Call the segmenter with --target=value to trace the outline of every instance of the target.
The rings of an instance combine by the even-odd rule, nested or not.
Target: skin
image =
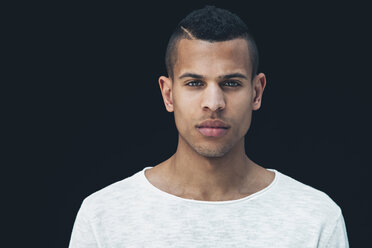
[[[177,60],[174,66],[174,75],[172,79],[161,75],[159,79],[159,84],[167,112],[174,112],[175,123],[179,133],[177,151],[167,160],[146,171],[145,176],[156,187],[166,192],[183,198],[207,201],[213,201],[236,200],[254,193],[268,186],[274,180],[274,173],[265,169],[252,161],[245,153],[244,137],[250,128],[252,111],[260,109],[264,89],[266,84],[266,76],[261,72],[252,79],[251,74],[252,67],[250,63],[248,45],[244,39],[235,39],[221,42],[181,39],[177,47]],[[230,126],[227,133],[220,137],[208,137],[201,134],[196,127],[201,122],[213,119],[220,119]],[[226,80],[223,76],[240,73]]]

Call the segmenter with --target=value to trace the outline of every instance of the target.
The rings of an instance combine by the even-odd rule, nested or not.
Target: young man
[[[299,182],[273,169],[266,169],[249,159],[245,153],[244,138],[250,126],[252,111],[260,108],[263,93],[266,83],[265,74],[257,73],[258,61],[257,48],[245,25],[239,17],[225,10],[208,6],[202,9],[194,11],[181,21],[170,39],[166,55],[168,77],[162,76],[158,80],[167,111],[173,112],[179,135],[177,152],[167,160],[153,167],[147,167],[132,176],[111,185],[91,195],[84,200],[76,218],[69,248],[102,247],[289,247],[349,247],[345,225],[341,210],[326,194]]]

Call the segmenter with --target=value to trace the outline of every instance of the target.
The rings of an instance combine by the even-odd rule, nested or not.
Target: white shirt
[[[324,193],[297,181],[273,169],[268,169],[276,173],[272,183],[262,190],[241,199],[224,201],[203,201],[182,198],[165,192],[152,185],[145,176],[144,171],[153,167],[147,167],[129,177],[108,186],[88,196],[83,202],[76,218],[72,233],[69,248],[94,248],[159,247],[163,248],[168,247],[240,247],[261,248],[284,247],[289,248],[322,247],[349,247],[344,219],[340,207]]]

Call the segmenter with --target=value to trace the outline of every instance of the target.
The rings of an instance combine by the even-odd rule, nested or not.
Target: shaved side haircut
[[[180,22],[172,34],[169,40],[166,51],[165,62],[168,75],[173,80],[173,68],[177,60],[177,47],[178,43],[181,39],[198,40],[202,40],[210,42],[217,42],[226,41],[239,38],[245,39],[247,41],[252,69],[251,81],[257,74],[259,59],[257,46],[245,23],[236,15],[226,10],[217,8],[213,6],[207,6],[203,8],[193,11],[182,20]]]

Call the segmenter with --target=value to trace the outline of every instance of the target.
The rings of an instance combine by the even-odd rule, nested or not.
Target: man
[[[111,185],[91,195],[84,200],[76,218],[70,242],[70,248],[101,247],[292,247],[349,247],[345,225],[341,210],[326,194],[299,182],[273,169],[266,169],[249,159],[245,153],[244,138],[250,126],[252,111],[260,108],[266,81],[264,73],[257,73],[258,63],[258,53],[255,44],[242,20],[228,11],[209,6],[190,14],[180,22],[169,41],[166,54],[168,77],[162,76],[158,80],[167,111],[173,112],[179,135],[177,152],[167,160],[153,167],[147,167],[132,176]]]

